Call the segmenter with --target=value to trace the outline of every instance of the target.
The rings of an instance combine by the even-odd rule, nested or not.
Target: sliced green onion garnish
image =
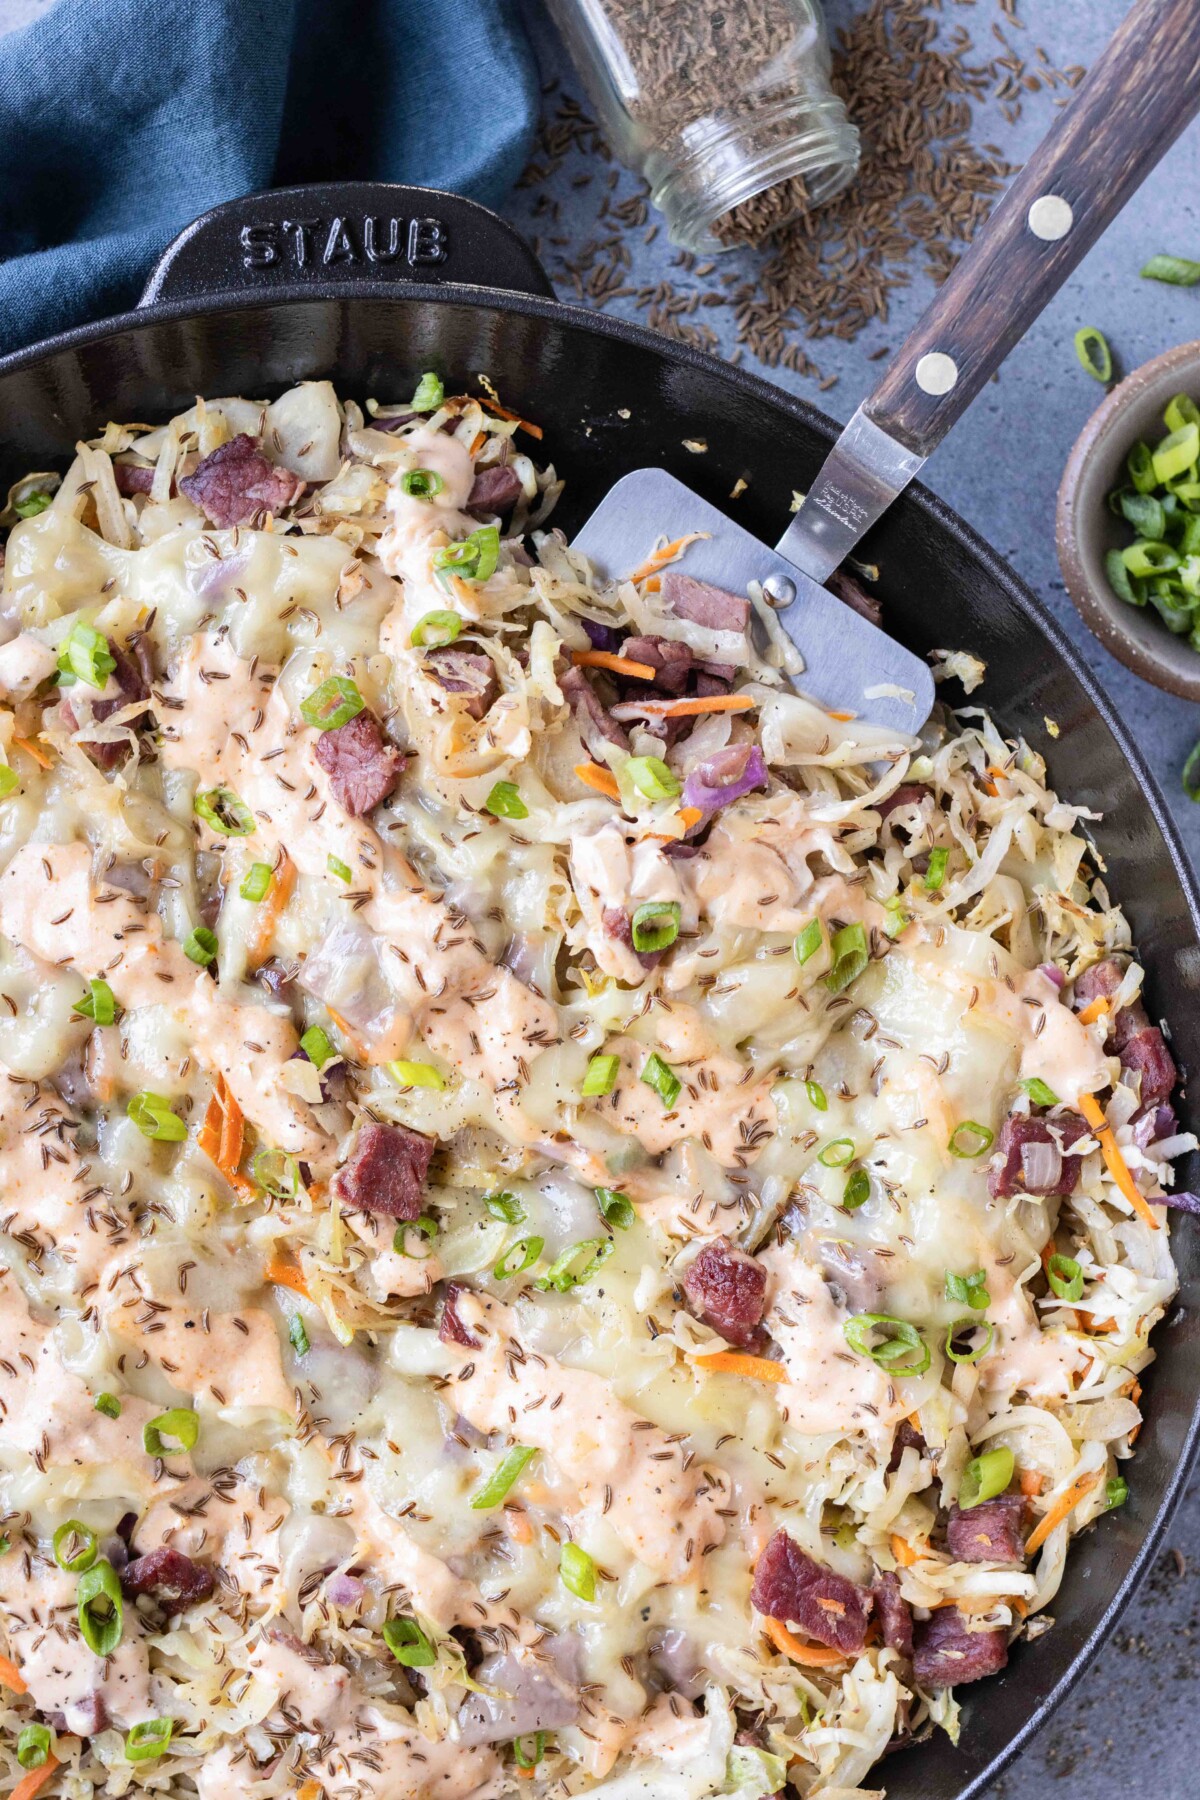
[[[1154,472],[1159,482],[1165,484],[1182,476],[1192,469],[1200,456],[1200,427],[1193,423],[1187,423],[1161,441],[1153,453]]]
[[[517,1445],[509,1450],[483,1486],[472,1498],[470,1504],[473,1510],[492,1510],[500,1505],[514,1484],[536,1453],[536,1447]]]
[[[794,940],[793,953],[798,964],[803,965],[822,945],[824,933],[821,918],[814,918],[808,922]]]
[[[109,1656],[121,1640],[123,1625],[123,1604],[119,1580],[111,1562],[101,1558],[80,1576],[76,1590],[77,1616],[82,1636],[90,1649],[98,1656]]]
[[[960,1159],[974,1159],[984,1154],[994,1142],[994,1131],[972,1120],[965,1120],[956,1126],[950,1137],[948,1147],[951,1154]]]
[[[1058,1097],[1042,1078],[1022,1078],[1018,1084],[1029,1096],[1035,1104],[1051,1107],[1059,1104]]]
[[[97,1025],[106,1026],[115,1023],[118,1008],[112,990],[105,980],[97,978],[90,981],[88,993],[74,1005],[73,1011],[76,1015],[93,1019]]]
[[[1139,540],[1120,552],[1121,559],[1129,575],[1140,578],[1148,578],[1170,573],[1178,568],[1181,560],[1178,552],[1169,544],[1164,541]]]
[[[288,1334],[290,1343],[298,1355],[307,1355],[310,1349],[310,1342],[304,1321],[299,1314],[294,1314],[289,1323]]]
[[[1058,1299],[1068,1302],[1076,1302],[1082,1298],[1084,1286],[1084,1277],[1079,1261],[1066,1255],[1055,1253],[1047,1261],[1047,1276],[1051,1289]]]
[[[301,716],[306,724],[321,731],[336,729],[347,723],[364,710],[365,702],[355,682],[347,677],[331,676],[312,690],[300,705]]]
[[[143,1443],[146,1453],[153,1456],[190,1452],[198,1441],[200,1420],[195,1410],[181,1407],[167,1410],[146,1423],[143,1428]]]
[[[544,1758],[546,1732],[541,1730],[512,1740],[512,1749],[515,1762],[520,1769],[528,1771],[536,1768]],[[531,1737],[533,1745],[532,1750],[526,1748]]]
[[[810,1104],[818,1111],[825,1112],[828,1108],[828,1101],[824,1090],[820,1084],[814,1080],[810,1079],[805,1082],[805,1091]]]
[[[507,1192],[494,1192],[484,1196],[483,1204],[490,1215],[509,1224],[518,1224],[524,1221],[526,1215],[524,1209],[515,1196]]]
[[[460,635],[463,621],[460,615],[452,610],[443,609],[430,611],[417,621],[412,630],[411,639],[413,647],[442,647],[452,644]]]
[[[301,1184],[298,1164],[295,1158],[279,1150],[264,1148],[255,1155],[251,1167],[252,1176],[256,1184],[266,1193],[274,1198],[287,1200],[293,1198],[299,1193]]]
[[[633,947],[637,952],[654,952],[667,948],[676,941],[680,930],[681,909],[678,902],[651,901],[638,906],[634,911],[631,928]]]
[[[855,1158],[855,1146],[851,1138],[845,1137],[829,1141],[818,1154],[817,1161],[824,1167],[835,1169],[847,1167]]]
[[[956,1363],[973,1363],[981,1359],[990,1349],[994,1340],[994,1326],[987,1320],[967,1319],[957,1320],[947,1328],[943,1350],[950,1361]],[[967,1351],[956,1349],[955,1339],[968,1333],[984,1332],[983,1340]]]
[[[1126,460],[1126,465],[1135,490],[1140,494],[1151,494],[1157,483],[1154,475],[1151,451],[1146,443],[1139,440],[1131,449]],[[1169,429],[1174,429],[1168,419]]]
[[[17,1761],[22,1768],[28,1770],[43,1766],[49,1757],[51,1737],[49,1729],[39,1722],[32,1722],[23,1726],[19,1733],[17,1741]]]
[[[71,1519],[58,1527],[53,1535],[52,1548],[55,1562],[65,1571],[78,1574],[91,1567],[97,1559],[97,1537],[95,1532],[78,1520]]]
[[[959,1510],[968,1510],[1005,1492],[1013,1477],[1015,1462],[1013,1452],[1004,1446],[983,1453],[969,1462],[964,1471],[958,1494]]]
[[[408,1231],[415,1231],[430,1244],[436,1239],[440,1231],[438,1220],[432,1214],[421,1214],[416,1219],[401,1223],[396,1229],[393,1239],[393,1250],[403,1256],[410,1257],[413,1253],[408,1250],[406,1239]]]
[[[386,1063],[386,1070],[400,1087],[420,1087],[439,1090],[444,1090],[447,1084],[445,1078],[437,1068],[425,1061],[395,1060]]]
[[[421,468],[407,470],[402,474],[400,484],[402,492],[407,496],[423,499],[433,498],[444,489],[444,479],[437,471]]]
[[[883,903],[887,916],[884,928],[890,937],[895,938],[899,936],[910,921],[910,916],[904,909],[903,903],[898,894],[890,897]]]
[[[254,903],[259,903],[265,898],[269,890],[273,876],[273,870],[270,864],[255,861],[251,866],[240,885],[239,891],[242,898]]]
[[[1164,413],[1164,421],[1169,432],[1175,432],[1190,424],[1200,425],[1200,407],[1187,393],[1181,393],[1174,396],[1168,404]]]
[[[121,1416],[121,1404],[118,1398],[109,1392],[102,1392],[97,1397],[94,1404],[95,1410],[114,1420]]]
[[[493,1279],[500,1281],[510,1279],[523,1273],[535,1263],[541,1255],[544,1248],[544,1240],[541,1236],[533,1235],[518,1240],[503,1253],[492,1269]]]
[[[199,966],[208,966],[217,958],[219,945],[215,934],[209,927],[201,926],[193,929],[182,942],[182,948],[186,956]]]
[[[495,784],[489,793],[485,802],[485,809],[496,817],[518,820],[523,820],[529,816],[528,808],[523,800],[517,787],[513,782],[501,781]]]
[[[421,377],[409,406],[410,411],[430,413],[436,411],[443,404],[445,392],[442,380],[435,372],[425,372]]]
[[[651,755],[632,757],[626,760],[625,771],[633,784],[644,797],[654,801],[675,798],[681,791],[680,784],[665,762],[659,757]]]
[[[135,1724],[127,1734],[125,1744],[125,1756],[130,1763],[157,1759],[162,1756],[170,1744],[174,1722],[169,1718],[156,1718]]]
[[[934,892],[940,889],[944,881],[949,859],[949,850],[945,847],[937,847],[930,852],[927,868],[923,880],[923,884],[926,891]]]
[[[1150,258],[1140,271],[1141,277],[1177,286],[1192,286],[1200,283],[1200,262],[1168,254],[1156,254]]]
[[[1128,604],[1141,607],[1145,605],[1145,594],[1139,587],[1135,586],[1123,559],[1122,552],[1116,548],[1111,548],[1105,554],[1105,569],[1106,577],[1115,594]]]
[[[335,1050],[328,1036],[320,1026],[311,1026],[301,1036],[299,1042],[308,1059],[320,1070],[335,1056]]]
[[[149,1091],[141,1091],[132,1097],[127,1104],[127,1114],[143,1135],[150,1139],[163,1142],[179,1142],[187,1138],[187,1125],[173,1110],[167,1098]]]
[[[831,968],[825,979],[826,985],[833,994],[839,994],[865,970],[870,959],[865,929],[861,923],[856,922],[845,926],[834,934],[831,941]]]
[[[592,1056],[589,1061],[580,1090],[582,1097],[601,1097],[610,1094],[615,1086],[620,1072],[620,1058],[614,1054],[600,1054]]]
[[[635,1209],[628,1196],[619,1191],[606,1188],[598,1188],[594,1190],[599,1210],[606,1223],[617,1229],[626,1230],[632,1226],[636,1217]]]
[[[947,1270],[945,1274],[945,1297],[952,1302],[966,1305],[977,1311],[984,1311],[990,1302],[986,1273],[982,1270],[964,1277]]]
[[[20,787],[20,779],[15,770],[6,764],[0,763],[0,801],[9,797]]]
[[[194,811],[214,832],[226,837],[250,835],[256,829],[253,815],[234,791],[225,787],[217,787],[197,794],[194,803]]]
[[[682,1087],[682,1083],[671,1067],[656,1054],[652,1053],[642,1068],[639,1079],[654,1090],[667,1108],[673,1107]]]
[[[1128,1484],[1124,1477],[1116,1476],[1106,1482],[1105,1490],[1106,1508],[1110,1510],[1124,1505],[1128,1499],[1129,1493]]]
[[[77,620],[60,644],[57,665],[61,675],[66,678],[60,685],[70,685],[76,681],[81,681],[99,690],[103,689],[116,664],[105,637],[82,620]]]
[[[24,520],[37,516],[49,508],[53,496],[43,490],[35,490],[14,503],[14,510],[20,519]]]
[[[1096,327],[1085,326],[1077,330],[1074,337],[1075,350],[1079,361],[1085,372],[1101,383],[1107,384],[1112,379],[1113,367],[1111,350],[1103,333]]]
[[[329,853],[327,857],[327,868],[328,872],[344,882],[349,883],[352,878],[352,872],[348,864]]]
[[[865,1170],[857,1169],[848,1177],[843,1191],[842,1208],[849,1213],[858,1210],[870,1197],[870,1180]]]
[[[844,1335],[854,1352],[869,1358],[891,1375],[912,1376],[923,1373],[929,1368],[931,1360],[930,1349],[919,1331],[908,1322],[888,1315],[864,1312],[849,1319],[843,1325]]]
[[[437,1659],[436,1649],[415,1619],[403,1617],[396,1617],[383,1624],[382,1635],[385,1643],[396,1661],[403,1666],[411,1668],[420,1668],[433,1666]]]
[[[464,540],[435,549],[429,565],[445,586],[445,576],[453,573],[470,580],[484,581],[493,573],[497,565],[500,545],[499,529],[495,524],[480,527]]]
[[[578,1545],[568,1540],[561,1545],[559,1573],[562,1583],[575,1597],[590,1603],[595,1598],[596,1582],[595,1564],[592,1557]]]
[[[542,1291],[554,1290],[561,1293],[566,1293],[590,1280],[614,1252],[614,1242],[609,1238],[595,1238],[581,1241],[567,1248],[554,1260],[546,1272],[535,1284]]]

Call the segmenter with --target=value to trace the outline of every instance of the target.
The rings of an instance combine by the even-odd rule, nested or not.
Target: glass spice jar
[[[548,0],[549,9],[585,82],[603,129],[619,158],[645,176],[674,242],[690,250],[710,253],[766,237],[796,215],[831,199],[853,179],[859,163],[859,135],[830,84],[831,57],[820,0]]]

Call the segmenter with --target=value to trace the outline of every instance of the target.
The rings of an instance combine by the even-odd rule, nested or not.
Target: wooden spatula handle
[[[929,455],[1200,107],[1200,0],[1138,0],[1068,107],[1018,176],[889,367],[864,409],[869,418],[922,457]]]

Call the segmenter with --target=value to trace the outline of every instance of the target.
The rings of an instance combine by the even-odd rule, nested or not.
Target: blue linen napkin
[[[513,0],[59,0],[42,18],[0,40],[0,353],[135,304],[154,257],[181,227],[218,202],[265,188],[304,180],[375,177],[452,189],[494,203],[519,176],[538,111],[536,73]]]

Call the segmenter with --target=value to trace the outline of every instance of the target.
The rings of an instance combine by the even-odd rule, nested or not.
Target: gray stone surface
[[[1107,334],[1122,372],[1184,339],[1200,337],[1200,289],[1180,290],[1138,280],[1138,270],[1150,253],[1168,249],[1200,259],[1200,128],[1194,126],[1077,271],[924,473],[928,483],[999,548],[1054,612],[1112,697],[1148,757],[1195,863],[1200,861],[1200,811],[1180,790],[1179,768],[1200,731],[1198,710],[1145,684],[1115,661],[1084,628],[1062,587],[1053,542],[1054,497],[1068,450],[1102,393],[1077,365],[1072,338],[1080,324],[1096,324]],[[1111,1642],[1050,1725],[995,1786],[988,1800],[1040,1800],[1056,1791],[1084,1787],[1091,1800],[1123,1800],[1132,1790],[1166,1800],[1200,1797],[1200,1482],[1195,1481],[1165,1540],[1168,1546]],[[869,359],[881,346],[897,347],[931,295],[930,285],[919,276],[895,301],[890,319],[848,344],[827,338],[809,347],[825,374],[839,377],[828,392],[783,370],[763,372],[843,421],[880,371]],[[598,192],[608,171],[595,157],[574,154],[549,184],[561,208],[553,227],[537,209],[537,191],[516,193],[507,212],[531,237],[541,235],[547,265],[566,298],[574,295],[560,268],[594,231]],[[1127,9],[1127,0],[1020,0],[1025,31],[1008,29],[1012,44],[1031,61],[1039,43],[1057,67],[1093,60]],[[1008,125],[994,106],[976,109],[975,141],[998,143],[1013,162],[1026,156],[1055,118],[1050,95],[1030,96],[1018,124]],[[627,285],[643,287],[665,277],[685,286],[662,231],[649,247],[642,227],[626,234],[631,256]],[[530,4],[545,75],[579,91],[550,28]],[[953,26],[963,22],[990,56],[994,0],[979,0],[975,7],[945,6]],[[735,341],[728,309],[714,308],[694,315],[717,331],[727,352]],[[853,15],[865,0],[827,0],[832,23]],[[629,296],[607,310],[643,318]],[[637,192],[637,183],[622,173],[616,197]],[[748,278],[755,259],[739,257]]]

